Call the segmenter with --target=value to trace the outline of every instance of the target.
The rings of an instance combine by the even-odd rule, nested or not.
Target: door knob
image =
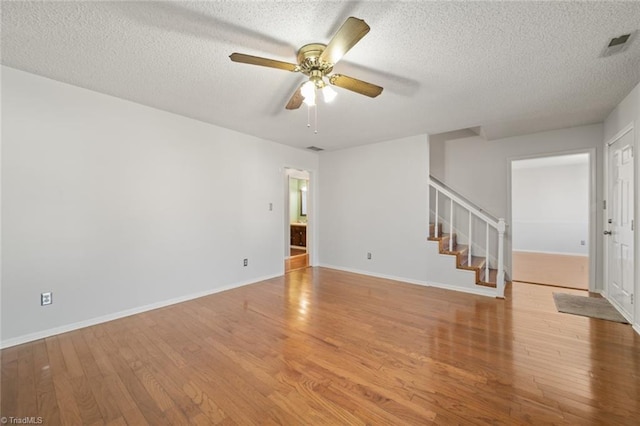
[[[602,233],[604,233],[604,235],[610,235],[613,233],[610,231],[606,230]]]

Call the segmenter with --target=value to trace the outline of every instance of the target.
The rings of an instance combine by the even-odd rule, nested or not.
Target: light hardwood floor
[[[42,416],[45,425],[280,424],[366,424],[389,425],[412,424],[572,424],[637,425],[640,417],[640,338],[628,325],[556,313],[550,287],[514,283],[502,300],[407,284],[320,268],[305,268],[279,278],[3,350],[1,416]],[[583,295],[584,291],[560,290]]]
[[[589,286],[589,256],[584,256],[547,253],[512,251],[513,279],[526,282],[559,286],[587,290]]]
[[[308,267],[309,265],[309,256],[307,252],[303,254],[299,254],[290,256],[290,257],[285,259],[285,273],[295,270]]]

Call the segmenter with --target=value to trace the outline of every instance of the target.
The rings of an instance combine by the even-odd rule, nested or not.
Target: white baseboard
[[[471,294],[497,298],[497,292],[494,288],[481,286],[477,286],[477,288],[472,288],[452,285],[432,282],[430,282],[429,285],[435,287],[453,291],[457,291]]]
[[[632,327],[635,332],[640,335],[640,323],[636,323],[635,325],[634,323]]]
[[[463,292],[478,295],[492,297],[496,298],[497,294],[494,289],[481,287],[475,288],[464,287],[439,283],[430,281],[425,281],[382,274],[334,265],[322,264],[321,267],[359,274],[369,276],[397,281],[430,287],[435,287],[455,291]]]
[[[333,265],[325,264],[320,264],[319,267],[321,267],[359,274],[379,278],[386,279],[408,283],[413,284],[425,286],[431,286],[428,282],[424,281],[401,277],[394,276],[390,275],[382,274],[356,269]]]
[[[622,307],[615,300],[608,298],[605,294],[605,298],[628,322],[631,325],[635,327],[629,315],[627,315]]]
[[[590,255],[588,253],[568,252],[557,252],[551,251],[533,250],[517,249],[513,248],[512,252],[524,253],[545,254],[563,256],[587,257]]]
[[[4,340],[0,341],[0,349],[6,348],[64,333],[110,321],[141,313],[168,306],[225,291],[282,276],[282,274],[275,274],[277,275],[266,276],[253,279],[249,281],[240,282],[201,292],[195,293],[166,300],[121,311],[73,323]]]

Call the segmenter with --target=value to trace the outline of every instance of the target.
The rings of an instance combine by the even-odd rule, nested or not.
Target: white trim
[[[536,253],[545,254],[558,255],[562,256],[563,255],[569,256],[584,257],[589,257],[589,253],[584,253],[562,252],[543,251],[537,250],[531,250],[513,249],[512,247],[512,253],[514,252],[525,253]]]
[[[368,271],[334,265],[326,264],[320,264],[319,267],[353,273],[363,275],[379,278],[386,279],[403,282],[411,284],[426,286],[431,286],[428,282],[420,280],[416,280],[408,278],[376,273]]]
[[[608,297],[605,297],[614,308],[630,323],[628,324],[633,324],[633,320],[630,318],[629,314],[625,312],[623,308],[613,299]]]
[[[640,335],[640,324],[636,323],[637,324],[633,324],[632,327],[635,332]]]
[[[598,228],[598,197],[597,166],[597,151],[593,147],[589,152],[589,171],[590,175],[589,188],[589,202],[588,235],[589,271],[588,286],[590,291],[595,291],[598,280],[597,274],[598,256],[598,242],[597,238]],[[600,262],[603,261],[601,257]]]
[[[607,203],[607,209],[603,209],[602,221],[603,223],[603,231],[608,228],[608,220],[609,200],[611,200],[609,192],[609,173],[610,147],[629,132],[634,131],[635,126],[635,122],[631,121],[605,143],[603,151],[603,198]],[[609,240],[604,234],[599,236],[603,242],[603,290],[602,295],[628,320],[630,324],[634,324],[635,306],[633,306],[631,314],[632,320],[629,319],[622,308],[609,297],[610,293],[609,278]],[[634,219],[637,220],[638,214],[638,198],[636,195],[638,179],[638,172],[637,139],[634,134],[633,145],[633,168],[634,198],[633,202],[634,206]],[[637,289],[638,269],[637,261],[638,235],[638,231],[634,231],[633,244],[634,242],[634,295]]]
[[[308,206],[307,219],[306,248],[308,256],[309,266],[316,266],[319,249],[316,244],[318,232],[317,209],[317,188],[319,179],[317,170],[313,169],[302,169],[288,164],[284,164],[281,169],[284,175],[285,185],[284,207],[285,227],[284,233],[285,237],[284,245],[285,249],[283,254],[282,265],[282,270],[284,274],[284,263],[290,248],[290,229],[291,219],[289,216],[290,203],[289,194],[289,181],[290,173],[300,176],[307,176],[303,179],[308,179],[308,185],[307,200]]]
[[[634,128],[634,122],[630,122],[630,123],[617,133],[607,141],[605,143],[605,147],[609,147],[619,139],[623,137],[623,136]]]
[[[172,305],[195,299],[221,292],[283,276],[280,274],[274,275],[256,278],[251,280],[232,284],[213,289],[174,298],[167,300],[125,310],[82,321],[77,322],[8,339],[0,341],[0,349],[11,347],[52,336],[99,324],[145,312]]]
[[[437,191],[442,193],[448,197],[452,203],[454,202],[459,205],[463,207],[467,210],[471,212],[477,217],[489,224],[496,229],[498,228],[498,221],[490,217],[478,208],[466,202],[463,198],[452,192],[442,185],[435,181],[429,177],[429,185],[437,189]],[[450,214],[453,215],[453,210],[452,208]]]
[[[589,157],[589,186],[588,190],[589,200],[589,211],[588,226],[589,244],[588,248],[589,266],[589,274],[588,281],[589,291],[596,292],[597,273],[596,264],[598,255],[597,250],[597,243],[590,243],[596,241],[598,229],[597,212],[598,207],[597,190],[597,163],[596,158],[597,152],[596,148],[583,148],[578,149],[541,153],[522,156],[516,156],[507,158],[508,167],[507,192],[507,220],[512,226],[511,232],[513,232],[512,204],[512,182],[513,162],[522,160],[569,155],[588,153]],[[509,268],[512,276],[512,252],[514,251],[513,246],[512,236],[509,234],[508,241],[509,249],[505,249],[505,253],[508,257],[509,261]],[[606,188],[603,189],[606,195]]]
[[[588,226],[588,220],[583,222],[584,221],[551,221],[547,220],[543,221],[533,220],[518,220],[520,221],[516,221],[513,223],[524,224],[562,224],[560,225],[567,224],[576,224],[574,223],[587,224]]]
[[[433,287],[462,292],[495,298],[497,297],[495,289],[486,288],[479,286],[481,288],[476,288],[462,287],[429,281],[416,280],[412,279],[377,273],[333,265],[323,264],[320,267],[368,276],[385,279],[429,287]]]
[[[434,282],[430,282],[429,285],[433,287],[445,289],[445,290],[456,291],[477,295],[500,299],[504,299],[503,297],[499,297],[495,289],[490,287],[478,286],[477,284],[475,288],[466,287],[462,287]]]

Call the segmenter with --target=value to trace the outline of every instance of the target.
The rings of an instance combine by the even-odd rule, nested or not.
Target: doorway
[[[605,241],[606,253],[605,293],[609,301],[633,324],[634,270],[635,266],[634,241],[635,194],[634,189],[634,128],[630,126],[607,144],[606,205]]]
[[[293,169],[286,169],[286,179],[285,188],[286,192],[285,227],[285,273],[310,266],[309,264],[311,232],[310,195],[311,190],[310,181],[310,174],[308,171]]]
[[[591,152],[583,152],[516,160],[511,161],[511,191],[512,279],[517,281],[571,288],[589,290],[591,264],[590,260],[591,232]]]

